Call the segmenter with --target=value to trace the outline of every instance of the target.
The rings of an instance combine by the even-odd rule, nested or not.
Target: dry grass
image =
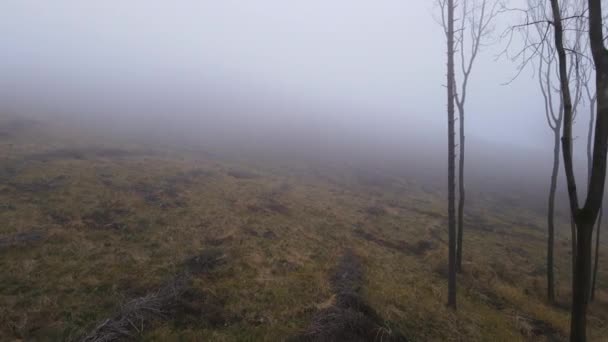
[[[89,329],[112,317],[122,322],[116,310],[128,298],[144,298],[189,266],[205,270],[210,265],[200,261],[201,251],[221,249],[214,262],[222,263],[223,255],[230,255],[229,261],[210,274],[194,275],[183,297],[190,305],[186,319],[175,314],[154,321],[140,336],[146,340],[261,340],[274,341],[296,336],[313,322],[317,312],[335,307],[336,303],[360,303],[347,296],[336,296],[335,284],[328,278],[345,249],[352,249],[360,256],[362,277],[357,296],[395,331],[401,331],[412,341],[543,341],[550,337],[560,340],[568,334],[568,310],[546,305],[544,296],[545,221],[541,214],[491,196],[470,205],[465,236],[464,273],[459,276],[459,310],[455,313],[445,308],[445,262],[447,254],[443,194],[413,181],[345,168],[313,168],[303,164],[273,166],[244,161],[215,160],[206,155],[179,150],[150,151],[149,147],[101,144],[89,151],[124,151],[119,153],[84,152],[84,159],[69,153],[49,154],[49,151],[69,151],[82,137],[54,138],[37,127],[29,137],[26,129],[0,137],[0,157],[7,161],[0,168],[0,241],[6,241],[0,249],[0,340],[68,340],[89,334]],[[590,306],[589,332],[591,340],[602,340],[608,331],[608,261],[606,253],[601,254],[598,300]],[[557,247],[558,297],[567,308],[570,280],[569,229],[566,221],[558,226]],[[125,304],[126,312],[139,312],[140,302]],[[360,319],[355,310],[350,317],[339,318],[341,322]],[[30,232],[39,232],[43,239],[25,239]],[[94,141],[85,141],[78,146],[96,146]],[[138,327],[139,318],[128,318]]]

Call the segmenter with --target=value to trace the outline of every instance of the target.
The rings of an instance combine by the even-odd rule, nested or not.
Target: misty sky
[[[141,98],[152,103],[160,98],[174,96],[185,104],[163,112],[176,121],[198,115],[204,123],[205,114],[196,110],[207,99],[221,98],[227,102],[243,98],[280,109],[272,111],[278,122],[305,121],[310,117],[323,118],[333,125],[368,128],[381,135],[415,131],[445,136],[445,42],[442,30],[434,19],[438,12],[431,0],[387,0],[367,1],[347,0],[165,1],[157,0],[51,1],[3,0],[0,6],[0,94],[5,100],[32,104],[44,100],[69,108],[70,104],[84,102],[102,108],[115,100],[120,106],[120,98]],[[504,58],[495,60],[501,45],[483,50],[474,69],[469,90],[467,126],[468,134],[482,139],[527,146],[551,145],[550,134],[545,122],[539,90],[530,72],[525,72],[510,86],[500,85],[515,76],[515,65]],[[245,109],[238,119],[265,120],[260,111],[252,109],[249,114]],[[148,115],[131,103],[131,115]]]

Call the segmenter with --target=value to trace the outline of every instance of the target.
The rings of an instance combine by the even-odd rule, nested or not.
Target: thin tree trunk
[[[456,254],[455,209],[455,139],[454,119],[455,109],[454,107],[455,97],[454,49],[454,4],[453,0],[448,0],[447,5],[448,16],[447,43],[447,54],[448,60],[447,65],[448,129],[448,231],[449,235],[448,278],[448,307],[456,309],[456,279],[455,258]]]
[[[554,260],[554,221],[555,199],[557,180],[559,169],[560,139],[559,128],[561,123],[556,125],[556,128],[554,132],[554,146],[553,165],[551,177],[551,181],[549,194],[548,211],[548,237],[547,260],[547,291],[549,303],[555,303]]]
[[[599,254],[600,240],[600,230],[603,214],[603,207],[599,214],[597,226],[595,246],[595,256],[593,274],[592,278],[591,289],[590,300],[593,301],[595,297],[595,292],[597,275],[598,271]]]
[[[588,185],[591,179],[591,174],[593,163],[593,129],[595,121],[595,115],[596,95],[592,95],[587,84],[585,84],[585,89],[590,102],[589,113],[589,120],[587,140],[587,149]],[[597,225],[594,265],[590,293],[590,301],[594,301],[595,291],[595,287],[598,267],[599,253],[600,230],[603,213],[603,207],[601,207],[599,215]]]
[[[576,266],[574,270],[573,295],[571,325],[571,341],[586,341],[586,330],[587,312],[591,274],[591,250],[593,227],[593,223],[590,224],[581,222],[576,225],[577,231],[577,248],[578,252],[576,262]]]
[[[464,108],[459,107],[459,146],[460,150],[459,159],[459,190],[458,213],[458,228],[457,244],[456,269],[459,274],[462,270],[462,261],[463,239],[464,217],[465,192],[464,181],[465,146],[464,121]]]
[[[589,184],[591,179],[591,175],[593,158],[592,148],[593,136],[593,125],[595,121],[595,99],[590,98],[590,117],[588,130],[587,143],[587,158],[588,176],[587,180]],[[590,91],[586,88],[589,96]]]
[[[571,247],[572,251],[571,255],[572,261],[572,273],[574,276],[575,267],[576,269],[577,249],[577,240],[576,225],[574,221],[574,218],[571,217],[570,223],[571,227]]]

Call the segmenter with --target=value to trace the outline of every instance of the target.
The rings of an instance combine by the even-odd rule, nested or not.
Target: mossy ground
[[[184,150],[101,143],[75,138],[57,138],[36,134],[29,139],[17,134],[3,137],[0,143],[0,223],[0,238],[20,233],[41,232],[42,239],[16,242],[0,248],[0,340],[68,340],[85,334],[100,320],[110,316],[126,300],[153,290],[181,269],[184,261],[208,248],[222,248],[227,261],[213,273],[193,280],[194,290],[216,298],[225,318],[220,323],[203,319],[184,322],[169,319],[153,325],[139,337],[145,340],[279,341],[294,336],[306,328],[315,312],[327,305],[333,293],[327,276],[345,249],[353,249],[361,258],[364,268],[363,297],[377,313],[414,341],[504,341],[560,339],[567,335],[569,323],[568,303],[570,278],[569,227],[562,222],[557,239],[558,296],[563,307],[545,304],[545,235],[543,214],[518,206],[501,204],[500,197],[478,202],[467,208],[463,273],[458,276],[458,312],[446,308],[445,260],[446,256],[445,200],[439,184],[436,191],[411,179],[393,178],[364,183],[350,168],[308,168],[307,164],[279,165],[216,157]],[[608,260],[603,243],[597,300],[590,307],[589,332],[592,342],[608,337]]]

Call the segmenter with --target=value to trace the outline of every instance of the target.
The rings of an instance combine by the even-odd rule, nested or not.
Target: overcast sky
[[[143,94],[138,89],[156,89],[147,96],[172,96],[192,102],[192,109],[216,95],[224,100],[248,98],[255,102],[281,103],[281,110],[273,113],[282,120],[304,120],[315,115],[320,116],[337,125],[358,125],[396,134],[403,128],[405,133],[414,128],[432,135],[445,131],[445,42],[442,30],[435,20],[438,12],[431,0],[311,0],[301,1],[267,0],[246,1],[124,0],[85,1],[69,0],[38,1],[24,0],[3,0],[0,7],[0,90],[3,98],[32,104],[50,98],[56,103],[80,102],[94,98],[105,104]],[[527,71],[509,86],[500,85],[515,76],[515,65],[504,58],[495,60],[500,47],[484,47],[473,70],[467,105],[467,134],[486,140],[529,146],[550,145],[551,139],[543,114],[537,85]],[[176,107],[169,115],[177,121],[186,116]],[[256,109],[247,116],[256,120]],[[305,108],[318,108],[314,114]],[[190,110],[189,117],[197,111]]]

